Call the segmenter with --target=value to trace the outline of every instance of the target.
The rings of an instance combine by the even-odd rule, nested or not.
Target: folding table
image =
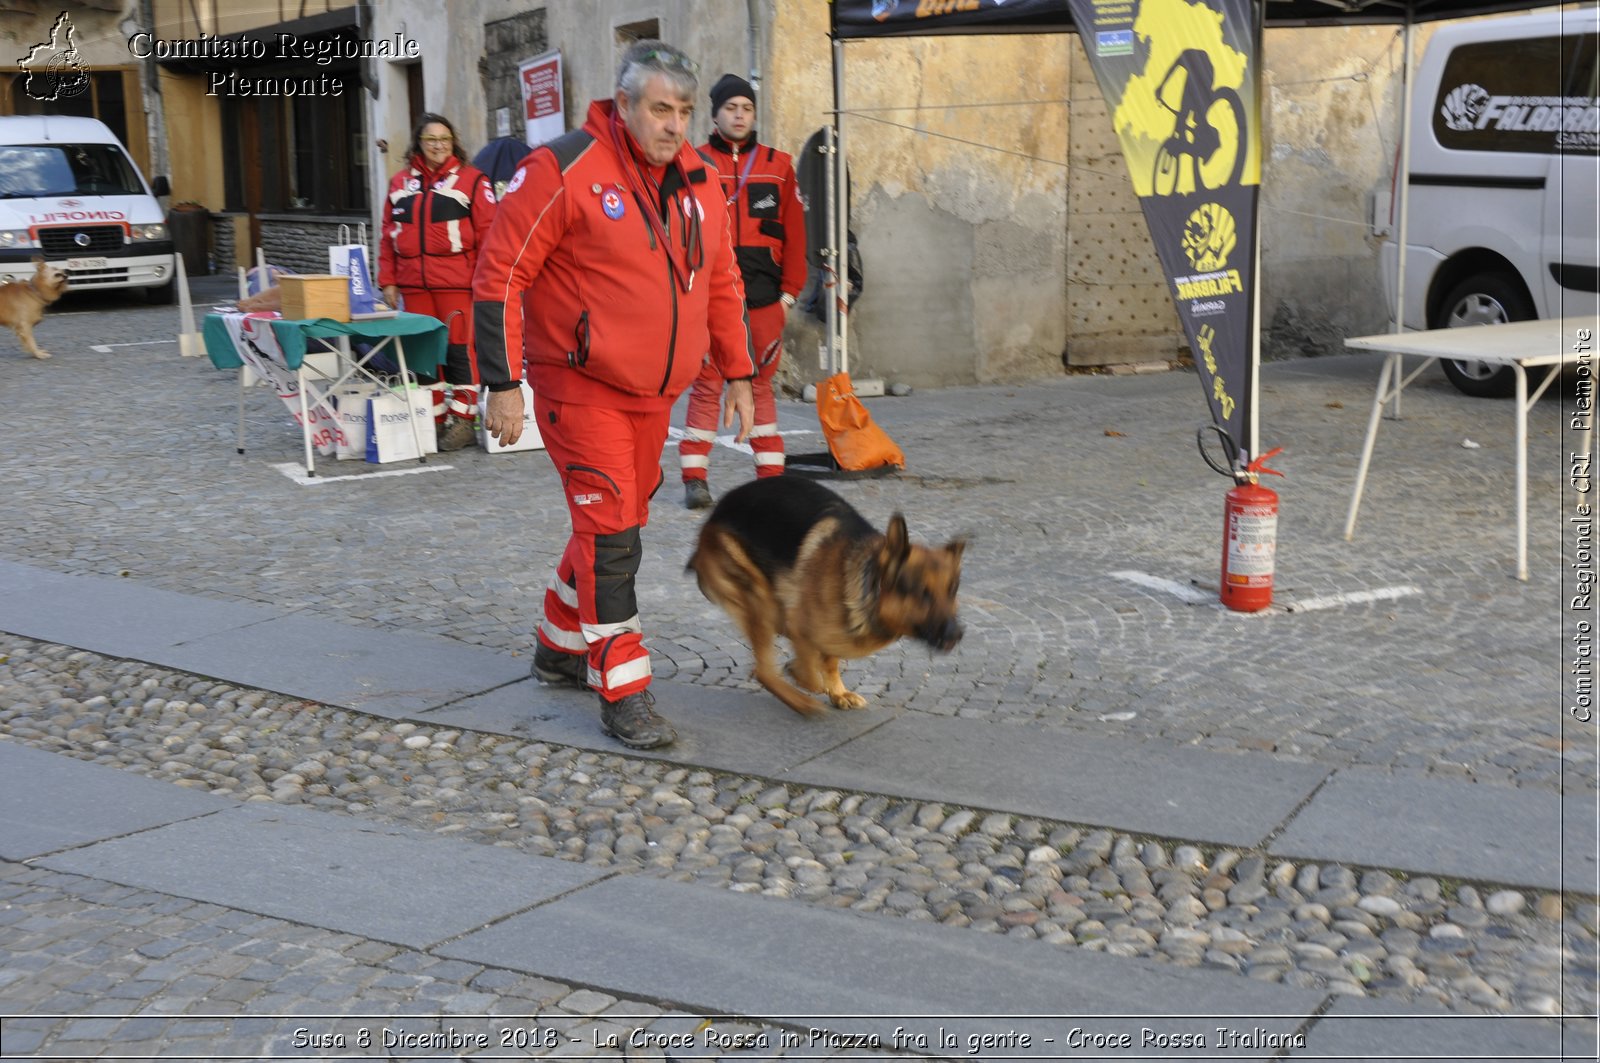
[[[286,387],[297,391],[307,474],[315,476],[311,410],[318,407],[334,416],[330,396],[356,374],[382,384],[369,367],[373,358],[392,343],[403,380],[408,368],[429,375],[446,361],[448,327],[431,316],[403,313],[342,323],[328,319],[288,319],[255,315],[215,313],[206,316],[202,330],[207,354],[216,369],[240,368],[238,451],[244,453],[244,367],[250,367],[280,386],[280,395],[287,395]],[[305,360],[309,340],[332,340],[338,357],[336,375],[325,383],[308,378]],[[269,327],[273,343],[259,345],[236,340],[248,317],[250,328]],[[425,462],[412,402],[407,403],[408,417],[420,462]],[[363,355],[353,352],[352,341],[371,344]]]
[[[1401,392],[1417,375],[1440,358],[1471,360],[1512,368],[1515,379],[1515,422],[1518,579],[1527,581],[1527,415],[1532,406],[1565,367],[1594,357],[1594,344],[1600,318],[1580,316],[1473,327],[1450,328],[1346,338],[1345,346],[1387,353],[1378,381],[1344,534],[1351,541],[1383,407],[1392,398],[1398,411]],[[1579,435],[1581,453],[1592,454],[1592,417]],[[1530,393],[1527,368],[1544,367],[1545,373]],[[1419,356],[1424,360],[1408,374],[1404,374],[1403,355]]]

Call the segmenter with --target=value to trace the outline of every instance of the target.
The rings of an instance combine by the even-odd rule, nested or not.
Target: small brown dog
[[[939,549],[911,544],[903,517],[894,513],[885,534],[877,531],[839,495],[797,475],[752,480],[721,498],[704,526],[687,568],[696,572],[701,593],[727,611],[747,636],[755,656],[754,678],[792,709],[807,716],[822,711],[822,705],[787,681],[776,665],[775,636],[786,635],[796,652],[787,672],[802,687],[825,694],[836,709],[859,709],[867,699],[845,687],[839,672],[840,660],[866,657],[901,637],[915,637],[941,652],[952,650],[964,634],[956,616],[963,540],[956,539]]]
[[[35,275],[27,282],[11,282],[0,286],[0,324],[11,328],[18,336],[23,348],[36,359],[46,359],[52,356],[39,347],[33,335],[33,327],[42,320],[46,307],[60,299],[68,287],[68,276],[65,271],[49,266],[41,254],[32,259],[35,266]]]

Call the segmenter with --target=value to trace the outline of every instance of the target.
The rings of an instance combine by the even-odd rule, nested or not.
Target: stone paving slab
[[[812,783],[959,803],[1178,838],[1244,846],[1256,846],[1302,802],[1326,776],[1325,768],[1259,755],[1248,757],[1175,747],[1165,743],[1086,738],[1032,725],[997,726],[921,716],[896,720],[794,769],[788,776]]]
[[[220,631],[244,628],[272,619],[281,612],[244,603],[218,601],[149,587],[133,581],[91,576],[66,574],[0,559],[0,628],[113,656],[152,660],[187,641]]]
[[[597,697],[593,693],[546,687],[529,678],[417,716],[419,722],[448,725],[585,748],[618,750],[631,756],[680,762],[743,774],[775,776],[887,723],[901,713],[893,706],[857,712],[832,712],[810,719],[800,717],[766,693],[709,688],[658,680],[651,685],[659,711],[675,725],[680,737],[671,747],[655,750],[630,750],[600,733]]]
[[[1597,878],[1595,812],[1592,800],[1541,791],[1483,784],[1357,767],[1340,770],[1297,815],[1269,849],[1274,856],[1348,861],[1359,864],[1594,894]]]
[[[0,859],[21,861],[99,841],[132,834],[163,825],[236,807],[234,802],[150,779],[0,740]]]
[[[1293,1032],[1322,1002],[1323,994],[1095,953],[1041,949],[1036,943],[905,920],[885,920],[678,883],[621,876],[577,892],[436,949],[439,954],[644,998],[659,993],[707,1012],[759,1016],[770,1021],[878,1036],[885,1048],[897,1024],[934,1039],[940,1026],[958,1038],[1028,1031],[1032,1047],[978,1053],[984,1058],[1060,1057],[1071,1027],[1092,1025],[1082,1018],[1022,1020],[1026,1016],[1098,1016],[1095,1026],[1132,1035],[1131,1051],[1098,1051],[1094,1056],[1150,1056],[1133,1031],[1173,1020],[1141,1019],[1141,1009],[1181,1016],[1263,1016],[1253,1024],[1281,1033]],[[1185,1027],[1215,1025],[1186,1020]]]
[[[1307,1032],[1305,1047],[1292,1050],[1288,1057],[1353,1063],[1357,1060],[1416,1058],[1471,1060],[1475,1063],[1591,1059],[1597,1055],[1594,1020],[1567,1020],[1525,1015],[1450,1015],[1418,1010],[1399,1011],[1390,1003],[1340,997]]]
[[[139,660],[394,719],[527,677],[527,664],[501,652],[469,646],[453,640],[401,631],[381,631],[265,607],[223,602],[105,578],[60,574],[0,560],[0,629],[111,655]]]
[[[426,947],[603,878],[606,872],[551,858],[543,858],[303,808],[237,805],[215,816],[175,824],[38,860],[37,865],[413,947]]]
[[[393,719],[442,705],[527,676],[527,664],[506,654],[427,635],[363,628],[315,617],[287,615],[241,630],[223,631],[176,646],[155,663],[260,688]]]

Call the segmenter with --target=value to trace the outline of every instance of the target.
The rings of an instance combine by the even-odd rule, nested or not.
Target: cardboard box
[[[282,314],[287,319],[327,319],[340,322],[350,322],[349,281],[347,277],[334,275],[284,275],[278,278],[282,296]]]
[[[545,449],[533,409],[533,390],[524,380],[520,386],[524,407],[524,418],[523,431],[517,443],[508,447],[499,443],[485,428],[488,393],[486,388],[480,390],[479,416],[477,433],[480,446],[488,453],[503,453]]]

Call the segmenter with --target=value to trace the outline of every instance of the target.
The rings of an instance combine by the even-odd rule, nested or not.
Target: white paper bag
[[[367,416],[365,460],[374,464],[419,458],[410,418],[406,413],[407,397],[392,391],[375,394],[367,400]],[[432,392],[414,388],[407,393],[412,404],[417,436],[422,440],[422,454],[437,453],[436,427],[431,415]]]
[[[527,381],[522,381],[520,386],[524,407],[524,419],[522,435],[516,444],[509,446],[501,445],[485,427],[487,420],[487,407],[489,391],[485,388],[480,390],[478,433],[479,444],[487,453],[500,453],[544,449],[542,439],[534,413],[533,392]]]
[[[367,263],[367,250],[364,244],[342,244],[329,246],[329,269],[331,274],[349,277],[349,291],[350,313],[355,314],[372,313],[376,308],[376,300]]]
[[[332,396],[341,430],[341,437],[334,456],[340,460],[364,460],[366,455],[367,421],[367,400],[381,390],[374,384],[360,384],[345,387]]]

